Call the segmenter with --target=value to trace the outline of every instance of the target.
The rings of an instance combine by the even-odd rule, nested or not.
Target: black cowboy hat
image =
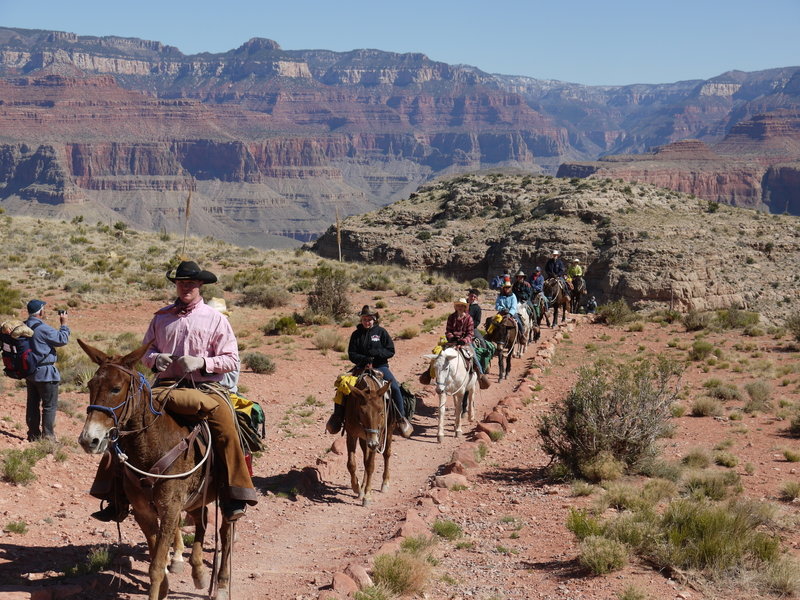
[[[184,280],[194,280],[203,283],[213,283],[217,282],[217,276],[210,272],[203,270],[193,261],[182,261],[178,267],[167,272],[166,276],[169,281],[174,282]]]
[[[481,295],[480,294],[478,289],[476,288],[471,288],[467,290],[467,293],[470,294],[477,296]]]
[[[373,309],[368,305],[364,305],[360,311],[359,316],[372,316],[377,320],[379,316],[378,312]]]

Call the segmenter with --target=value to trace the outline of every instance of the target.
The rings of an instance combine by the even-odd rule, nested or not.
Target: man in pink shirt
[[[236,520],[244,514],[245,504],[256,505],[257,497],[239,441],[233,408],[219,395],[228,396],[224,387],[219,385],[226,373],[239,370],[237,341],[228,320],[221,313],[205,304],[200,293],[203,284],[217,282],[215,274],[200,269],[193,261],[184,261],[166,275],[176,286],[177,298],[174,303],[156,311],[142,342],[151,344],[141,362],[156,371],[156,381],[153,387],[153,398],[163,399],[166,394],[165,408],[172,412],[191,417],[207,419],[212,435],[214,448],[225,472],[222,478],[227,484],[221,495],[223,512],[229,521]],[[108,507],[91,515],[98,519],[120,521],[128,514],[127,502],[113,496],[113,490],[101,474],[102,462],[90,494],[109,501]]]

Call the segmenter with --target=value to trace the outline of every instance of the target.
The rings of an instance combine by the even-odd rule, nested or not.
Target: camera
[[[57,311],[58,316],[59,315],[63,315],[67,314],[67,311],[62,309],[61,309]]]

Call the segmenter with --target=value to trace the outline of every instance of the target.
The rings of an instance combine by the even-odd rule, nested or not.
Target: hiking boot
[[[400,430],[401,436],[407,439],[412,435],[413,431],[413,427],[409,421],[404,417],[397,423]]]
[[[117,505],[112,502],[108,502],[105,507],[98,511],[91,513],[91,517],[102,522],[114,522],[119,523],[123,522],[129,513],[129,503],[124,503]]]
[[[486,374],[481,374],[478,381],[480,389],[484,390],[489,388],[490,386],[490,382]]]
[[[234,499],[230,499],[223,504],[222,508],[224,516],[227,522],[234,522],[241,518],[245,513],[246,503],[244,500]]]
[[[342,428],[344,419],[344,404],[335,404],[333,413],[328,420],[326,424],[326,431],[330,434],[336,434],[340,432]]]
[[[419,377],[419,381],[422,385],[426,385],[430,384],[432,379],[430,375],[430,369],[426,369]]]

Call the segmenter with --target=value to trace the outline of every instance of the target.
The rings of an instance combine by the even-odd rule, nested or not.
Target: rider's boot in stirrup
[[[336,434],[340,432],[343,425],[344,417],[344,404],[334,403],[334,411],[326,423],[326,431],[331,434]]]

